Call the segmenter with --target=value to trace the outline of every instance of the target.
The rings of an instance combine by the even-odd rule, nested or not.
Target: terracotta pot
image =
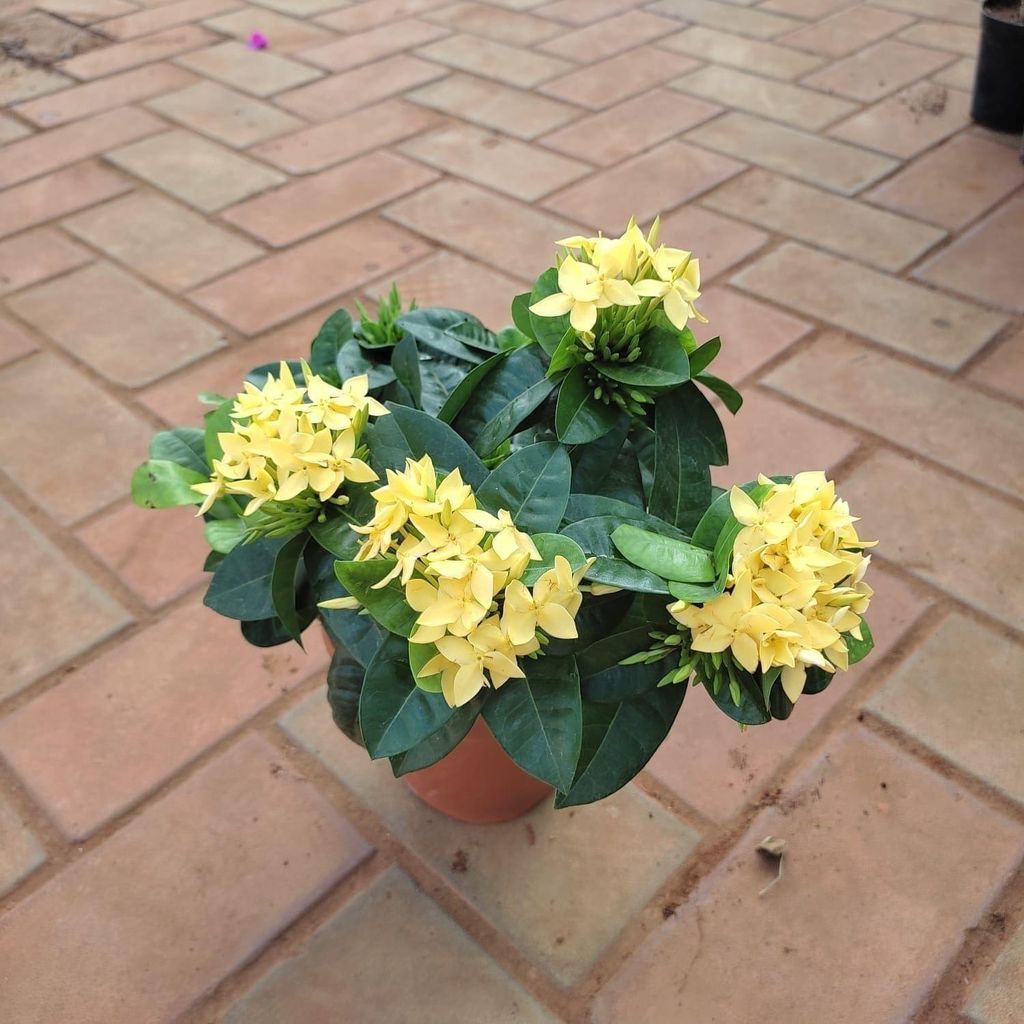
[[[446,756],[433,765],[404,776],[403,781],[427,805],[457,820],[473,823],[495,823],[511,820],[528,812],[552,792],[552,787],[525,772],[508,756],[487,727],[482,718],[478,718],[462,741]],[[325,628],[323,633],[328,649],[333,652],[337,647]]]
[[[464,739],[446,756],[434,765],[404,776],[404,781],[420,799],[431,807],[457,820],[475,823],[493,823],[511,820],[526,813],[551,794],[553,788],[524,771],[509,757],[495,739],[482,718],[478,718]]]

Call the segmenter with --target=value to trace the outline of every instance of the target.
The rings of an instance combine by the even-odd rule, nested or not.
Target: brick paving
[[[973,0],[260,0],[41,0],[37,7],[94,36],[55,66],[0,64],[0,556],[6,571],[0,605],[0,1014],[6,1024],[205,1024],[430,1023],[1015,1024],[1024,1019],[1024,708],[1021,690],[1024,540],[1024,176],[1014,142],[969,125],[967,112],[979,13]],[[708,282],[700,337],[723,334],[722,374],[741,383],[748,403],[729,432],[736,456],[717,483],[798,467],[828,467],[880,546],[876,557],[875,656],[778,725],[741,733],[698,692],[689,696],[672,735],[634,786],[598,805],[486,828],[456,825],[429,811],[333,728],[323,695],[324,648],[256,650],[200,604],[202,539],[190,512],[147,514],[128,503],[128,478],[155,428],[199,419],[198,390],[233,390],[250,365],[299,354],[330,310],[381,294],[393,280],[423,304],[458,304],[502,327],[511,297],[548,261],[553,238],[661,211],[667,240],[697,249]],[[783,880],[761,897],[776,868],[754,851],[766,833],[788,841]],[[271,40],[263,53],[244,45],[257,29]]]

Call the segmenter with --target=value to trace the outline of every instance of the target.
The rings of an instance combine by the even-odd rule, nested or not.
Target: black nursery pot
[[[989,0],[982,7],[980,45],[971,111],[972,119],[979,124],[997,131],[1017,134],[1024,131],[1024,24],[1005,20],[997,14],[1012,14],[1019,8],[1015,0],[993,3]]]

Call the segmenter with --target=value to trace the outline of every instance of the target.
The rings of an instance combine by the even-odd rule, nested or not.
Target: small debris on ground
[[[466,873],[469,864],[468,857],[465,851],[460,848],[456,850],[451,862],[451,871],[458,873]]]
[[[675,916],[676,911],[678,908],[679,904],[675,902],[668,902],[662,906],[662,915],[665,920]]]
[[[767,859],[776,861],[778,866],[777,875],[770,883],[761,890],[758,895],[762,897],[774,887],[783,878],[783,866],[784,854],[787,844],[785,839],[768,835],[757,845],[756,851]]]
[[[900,100],[918,120],[923,115],[939,116],[945,111],[948,100],[948,89],[934,83],[910,89],[900,95]]]
[[[526,835],[528,844],[531,846],[535,845],[536,841],[536,834],[534,828],[531,823],[526,823],[525,826]]]
[[[269,48],[269,40],[264,34],[258,31],[254,31],[249,35],[248,42],[249,48],[256,50],[261,50]]]

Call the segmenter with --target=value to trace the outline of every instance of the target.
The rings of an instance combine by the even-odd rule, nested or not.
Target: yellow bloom
[[[192,490],[204,496],[204,500],[200,505],[196,513],[197,517],[204,515],[213,505],[216,501],[227,493],[225,479],[219,467],[219,463],[214,461],[214,471],[209,481],[191,485]]]
[[[229,493],[248,495],[251,499],[244,510],[243,515],[251,515],[264,504],[277,499],[277,483],[267,470],[263,469],[254,474],[251,480],[228,481],[227,485]]]
[[[488,675],[493,686],[498,687],[510,678],[522,678],[526,675],[518,665],[514,657],[510,657],[500,631],[488,626],[472,631],[465,637],[445,636],[435,642],[439,653],[422,667],[422,674],[429,675],[440,672],[442,677],[442,692],[450,706],[462,706],[473,698],[488,682]]]
[[[574,618],[583,600],[579,589],[579,582],[586,567],[574,575],[568,561],[562,556],[556,556],[554,567],[541,575],[531,591],[519,580],[514,580],[507,585],[504,594],[504,607],[501,619],[502,627],[513,643],[525,643],[541,629],[550,636],[563,639],[575,639],[578,635]]]
[[[267,380],[262,388],[258,388],[250,382],[245,382],[244,391],[237,396],[231,414],[232,418],[247,418],[260,425],[271,426],[281,412],[286,409],[294,410],[301,405],[305,394],[305,389],[297,385],[287,363],[281,361],[279,368],[279,376],[276,380],[272,374],[268,374]]]
[[[317,493],[321,501],[328,501],[347,480],[356,483],[366,483],[378,479],[377,475],[368,464],[354,456],[356,441],[354,430],[344,430],[334,438],[330,430],[325,429],[317,432],[306,450],[295,454],[296,461],[300,464],[300,468],[282,479],[277,499],[283,501],[301,494],[308,486]]]
[[[495,598],[494,577],[484,566],[470,564],[468,573],[461,579],[439,578],[436,586],[424,579],[413,579],[405,586],[406,599],[410,607],[419,613],[414,642],[430,642],[446,632],[464,637],[485,618]]]
[[[528,308],[539,316],[552,317],[569,314],[571,327],[579,331],[591,331],[596,324],[598,310],[613,305],[629,306],[640,304],[639,296],[630,283],[619,278],[607,275],[594,265],[578,261],[570,255],[563,260],[558,272],[558,283],[560,291],[546,297]]]
[[[690,258],[688,253],[684,253],[685,258],[672,268],[670,260],[659,260],[656,253],[654,263],[658,277],[637,282],[634,289],[638,295],[660,299],[667,317],[678,330],[682,330],[691,317],[702,322],[708,322],[699,312],[694,304],[700,296],[699,260]]]

